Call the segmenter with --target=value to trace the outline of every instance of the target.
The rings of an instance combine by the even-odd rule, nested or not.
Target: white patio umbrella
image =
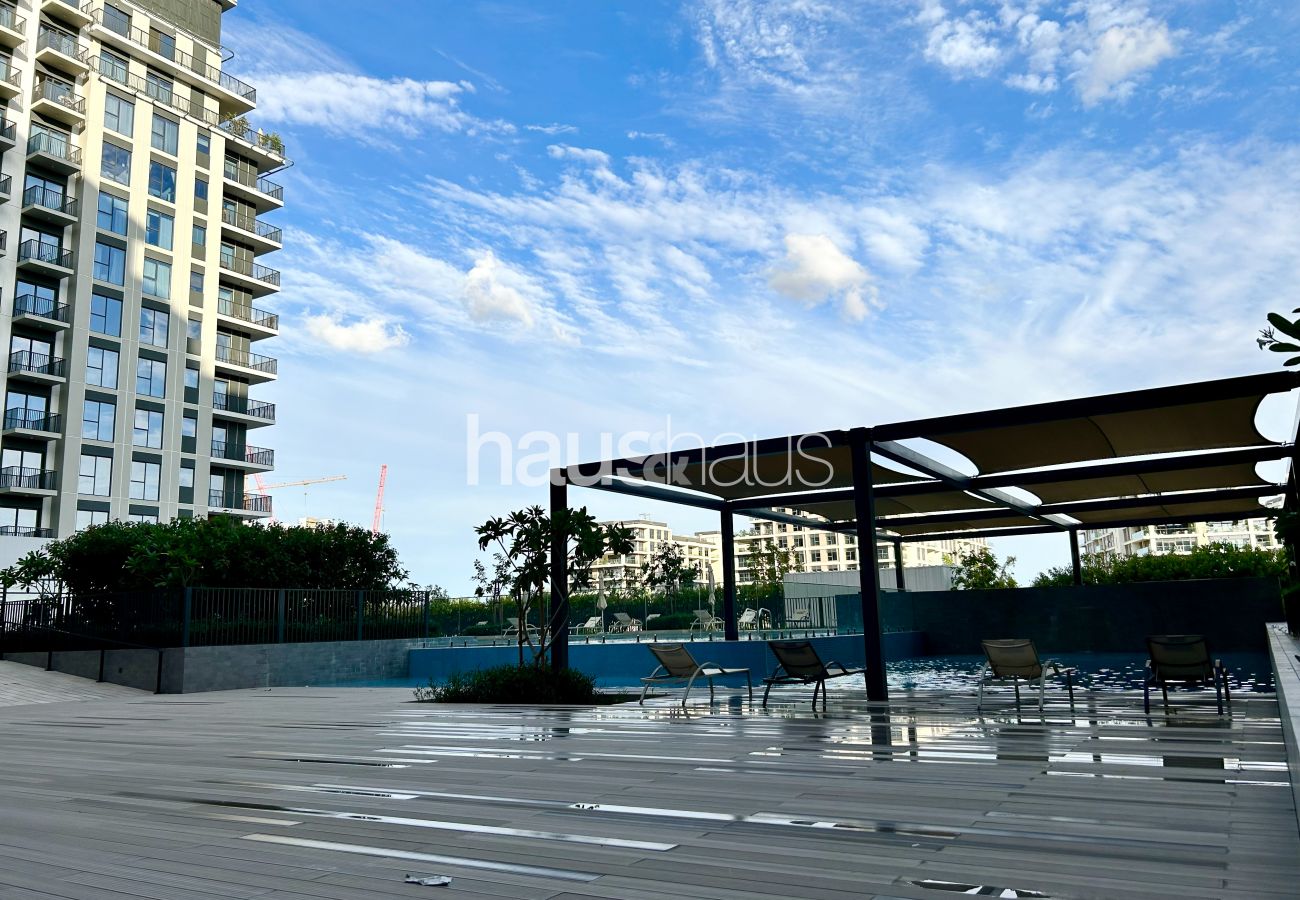
[[[715,594],[715,579],[714,570],[711,562],[708,562],[706,570],[708,597],[711,618],[716,618],[716,614],[715,605],[716,601]]]
[[[604,582],[602,578],[597,603],[597,607],[600,611],[601,615],[601,632],[605,633],[605,611],[608,606],[608,602]]]

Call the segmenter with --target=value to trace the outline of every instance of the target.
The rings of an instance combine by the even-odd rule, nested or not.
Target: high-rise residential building
[[[618,522],[632,531],[633,552],[624,556],[605,555],[592,566],[591,581],[593,588],[603,587],[608,591],[629,592],[642,584],[642,568],[661,545],[670,543],[678,545],[685,567],[695,566],[701,574],[702,582],[710,565],[714,568],[716,579],[721,580],[720,558],[720,532],[708,532],[691,535],[675,534],[666,523],[645,518]]]
[[[270,516],[270,497],[244,491],[245,477],[273,468],[273,451],[252,445],[260,429],[275,422],[275,406],[257,398],[257,386],[276,378],[276,360],[254,349],[278,333],[278,316],[264,309],[281,278],[259,258],[281,247],[281,231],[261,217],[283,205],[282,188],[264,176],[288,165],[280,138],[249,125],[257,91],[222,68],[232,55],[221,46],[221,17],[236,0],[32,0],[22,5],[0,0],[0,98],[6,102],[0,133],[0,300],[9,349],[0,466],[0,536],[65,537],[77,528],[113,519],[155,521],[218,514],[247,518]]]
[[[1108,558],[1188,553],[1197,547],[1218,543],[1263,549],[1275,549],[1280,546],[1273,531],[1272,519],[1254,518],[1249,520],[1149,525],[1134,527],[1090,530],[1083,532],[1082,553]]]

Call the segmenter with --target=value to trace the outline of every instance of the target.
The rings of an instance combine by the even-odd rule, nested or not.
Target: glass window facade
[[[127,236],[128,220],[128,204],[126,200],[109,193],[101,191],[99,195],[98,204],[97,227],[103,230],[122,236]]]
[[[165,396],[166,368],[166,362],[141,358],[137,363],[136,393],[142,396],[161,398]]]
[[[82,437],[86,439],[111,442],[113,440],[115,420],[115,404],[108,402],[86,398],[83,403],[83,414]]]
[[[93,294],[91,304],[90,329],[96,333],[117,337],[121,336],[122,300],[99,294]]]
[[[82,454],[80,458],[78,484],[78,493],[93,496],[110,496],[112,458],[104,456]],[[80,510],[78,518],[80,523]]]

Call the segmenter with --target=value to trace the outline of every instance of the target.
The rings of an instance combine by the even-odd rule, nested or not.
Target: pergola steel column
[[[868,699],[872,701],[888,701],[888,696],[879,613],[879,580],[873,488],[870,455],[871,444],[868,430],[863,427],[850,430],[850,445],[852,468],[855,516],[859,553],[859,569],[866,673],[865,677]]]
[[[905,591],[905,577],[903,569],[902,552],[902,541],[901,537],[895,537],[892,542],[894,558],[896,587],[898,591]]]
[[[720,518],[723,589],[723,606],[724,638],[729,641],[739,640],[738,624],[736,614],[736,583],[734,537],[734,515],[729,509],[723,511]]]
[[[1080,550],[1078,532],[1078,528],[1070,528],[1069,533],[1071,552],[1072,578],[1074,586],[1082,586],[1082,580]]]
[[[563,470],[552,471],[550,490],[551,545],[550,552],[550,613],[549,626],[551,634],[550,654],[552,670],[558,672],[567,668],[569,663],[568,630],[569,607],[568,598],[567,569],[568,543],[564,526],[567,519],[567,484]],[[527,627],[527,623],[522,623],[520,627]]]

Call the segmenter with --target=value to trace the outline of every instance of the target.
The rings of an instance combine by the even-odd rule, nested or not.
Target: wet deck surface
[[[1081,696],[1072,716],[1065,703],[1049,704],[1046,720],[999,705],[977,718],[971,697],[897,697],[888,708],[832,696],[830,714],[814,716],[793,691],[765,712],[734,697],[687,717],[668,702],[589,709],[424,706],[406,703],[410,692],[374,689],[279,689],[0,708],[0,898],[356,898],[381,897],[603,898],[933,898],[955,896],[928,881],[991,886],[1059,898],[1293,898],[1300,879],[1300,853],[1275,702],[1257,695],[1234,700],[1232,719],[1219,719],[1202,696],[1167,716],[1142,717],[1139,695]],[[404,885],[406,873],[451,875],[450,888]]]
[[[92,700],[108,700],[150,696],[146,692],[128,687],[94,681],[58,672],[52,672],[10,661],[0,661],[0,707]]]

